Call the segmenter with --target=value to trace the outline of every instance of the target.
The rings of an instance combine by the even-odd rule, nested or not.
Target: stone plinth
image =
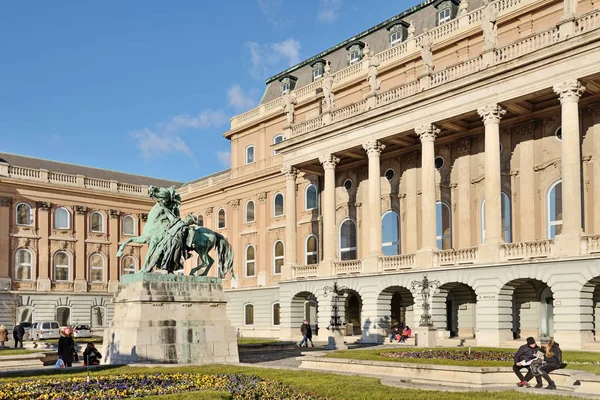
[[[236,332],[226,315],[226,302],[220,279],[216,278],[148,273],[139,273],[123,276],[114,299],[114,315],[109,327],[105,330],[102,353],[104,364],[158,363],[181,364],[201,364],[227,362],[239,362]]]
[[[348,348],[344,341],[344,337],[340,328],[334,328],[328,336],[328,343],[325,348],[328,350],[347,350]]]
[[[416,327],[414,331],[416,338],[416,343],[418,347],[436,347],[436,340],[437,330],[432,327]]]

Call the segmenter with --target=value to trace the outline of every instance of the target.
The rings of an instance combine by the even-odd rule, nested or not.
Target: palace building
[[[505,345],[523,337],[554,338],[565,348],[600,348],[600,207],[600,122],[600,2],[596,0],[428,0],[268,79],[260,105],[234,118],[225,136],[231,143],[231,169],[186,184],[0,153],[0,276],[1,322],[11,326],[19,320],[57,320],[61,323],[90,323],[101,328],[111,320],[111,299],[120,275],[138,270],[146,248],[131,244],[121,260],[114,255],[120,243],[142,231],[146,214],[153,203],[146,195],[147,185],[176,186],[182,197],[182,215],[193,213],[201,224],[226,236],[234,248],[236,279],[225,278],[229,317],[241,336],[296,339],[303,318],[318,329],[317,339],[327,339],[332,296],[324,289],[335,281],[349,289],[341,309],[346,334],[367,343],[382,341],[391,325],[399,322],[417,328],[423,310],[419,283],[425,274],[436,284],[430,302],[437,344]],[[198,261],[194,258],[187,261],[188,270]]]

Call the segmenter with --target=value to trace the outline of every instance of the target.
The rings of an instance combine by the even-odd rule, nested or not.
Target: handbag
[[[64,368],[65,366],[65,365],[63,360],[59,358],[55,364],[55,368]]]

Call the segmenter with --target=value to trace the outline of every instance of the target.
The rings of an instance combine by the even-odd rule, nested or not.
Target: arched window
[[[382,248],[384,256],[400,255],[400,235],[399,228],[400,226],[398,213],[390,210],[383,214],[382,221]]]
[[[32,209],[30,205],[26,203],[19,203],[16,207],[16,224],[23,226],[31,226],[33,223],[33,216]]]
[[[71,311],[70,307],[66,306],[60,306],[55,308],[55,321],[57,321],[60,327],[64,327],[72,325],[71,324]]]
[[[247,277],[251,277],[255,276],[255,250],[253,246],[249,244],[246,248],[245,255],[245,272]]]
[[[308,210],[316,209],[317,207],[317,189],[315,185],[313,184],[309,184],[311,185],[308,185],[305,191],[305,209]]]
[[[217,216],[217,228],[220,229],[224,229],[226,226],[225,210],[223,209],[219,209]]]
[[[245,212],[245,222],[247,223],[254,222],[255,218],[254,211],[254,202],[250,200],[246,203]]]
[[[121,265],[122,263],[121,275],[133,274],[137,271],[136,264],[136,260],[134,257],[130,256],[126,256],[122,258]]]
[[[244,325],[254,325],[254,306],[251,304],[246,304],[244,307]]]
[[[106,322],[106,307],[102,306],[93,306],[91,309],[91,327],[94,328],[106,327],[107,323]]]
[[[93,283],[99,283],[104,282],[104,258],[100,253],[96,253],[91,255],[89,260],[90,274],[90,281]]]
[[[510,197],[506,193],[502,192],[501,195],[501,222],[502,234],[505,242],[510,243],[512,239],[511,218],[511,208]],[[486,237],[486,220],[485,216],[486,212],[485,197],[481,204],[481,241],[484,242]]]
[[[436,202],[436,233],[437,245],[438,249],[442,250],[451,249],[452,247],[451,215],[449,206],[443,202]]]
[[[357,257],[357,238],[356,225],[354,221],[350,219],[346,219],[340,224],[339,239],[339,257],[341,261],[348,260],[355,260]]]
[[[54,281],[60,282],[63,281],[71,281],[70,266],[70,258],[69,254],[64,251],[59,251],[53,256],[54,264]]]
[[[18,324],[23,322],[27,322],[29,323],[33,322],[34,317],[34,308],[29,306],[22,306],[17,308],[16,313],[16,321],[14,321]]]
[[[273,144],[277,144],[282,142],[284,140],[284,136],[279,134],[280,135],[276,135],[273,139]],[[278,155],[279,153],[279,151],[275,150],[274,151],[274,155]]]
[[[281,270],[284,263],[284,245],[282,241],[279,240],[274,243],[273,252],[273,256],[274,274],[281,274]]]
[[[204,216],[201,214],[200,213],[197,217],[197,225],[201,227],[204,227]]]
[[[54,229],[70,229],[70,213],[67,209],[63,207],[58,207],[54,212]]]
[[[25,249],[19,249],[15,255],[15,272],[14,279],[18,281],[27,281],[33,279],[33,258],[32,254],[29,250]]]
[[[93,232],[104,232],[104,220],[103,216],[100,212],[96,211],[90,214],[90,231]]]
[[[254,145],[249,145],[251,146],[246,147],[246,164],[249,164],[254,163],[255,159],[254,150]]]
[[[280,324],[280,303],[274,303],[272,306],[273,321],[273,325],[275,326],[279,326]]]
[[[274,209],[273,210],[273,214],[275,217],[284,215],[284,198],[282,193],[276,193],[274,197],[273,205]]]
[[[123,218],[123,223],[122,221],[123,227],[123,233],[124,235],[133,236],[136,234],[135,224],[135,220],[133,216],[129,215],[128,215]]]
[[[558,180],[550,186],[547,195],[547,235],[548,239],[553,239],[562,232],[562,181]]]
[[[316,236],[311,234],[306,238],[305,245],[305,264],[308,265],[318,264],[318,245]]]

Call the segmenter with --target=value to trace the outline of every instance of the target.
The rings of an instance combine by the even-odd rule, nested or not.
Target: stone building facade
[[[368,342],[381,341],[390,325],[398,322],[417,327],[421,314],[421,295],[412,285],[426,274],[440,283],[432,296],[432,315],[439,343],[456,343],[460,340],[481,345],[501,345],[524,336],[554,337],[566,348],[596,347],[600,315],[600,211],[594,206],[600,198],[600,7],[596,0],[497,0],[492,2],[448,0],[422,3],[269,79],[261,105],[233,119],[225,137],[231,141],[231,169],[180,186],[183,214],[194,213],[202,224],[225,235],[235,248],[237,280],[227,279],[228,314],[241,336],[297,338],[301,321],[306,318],[319,329],[318,338],[325,338],[331,315],[331,299],[323,289],[335,281],[350,288],[342,312],[348,333]],[[11,178],[10,170],[0,176],[0,191],[5,198],[2,218],[17,212],[19,189],[28,175]],[[117,183],[105,207],[141,213],[149,201],[119,192]],[[15,281],[12,249],[0,270],[8,288],[19,295],[28,289],[39,295],[40,285],[26,289]],[[0,240],[4,248],[15,249],[23,246],[13,227]],[[95,285],[88,281],[86,297]],[[79,244],[82,255],[91,251]]]

